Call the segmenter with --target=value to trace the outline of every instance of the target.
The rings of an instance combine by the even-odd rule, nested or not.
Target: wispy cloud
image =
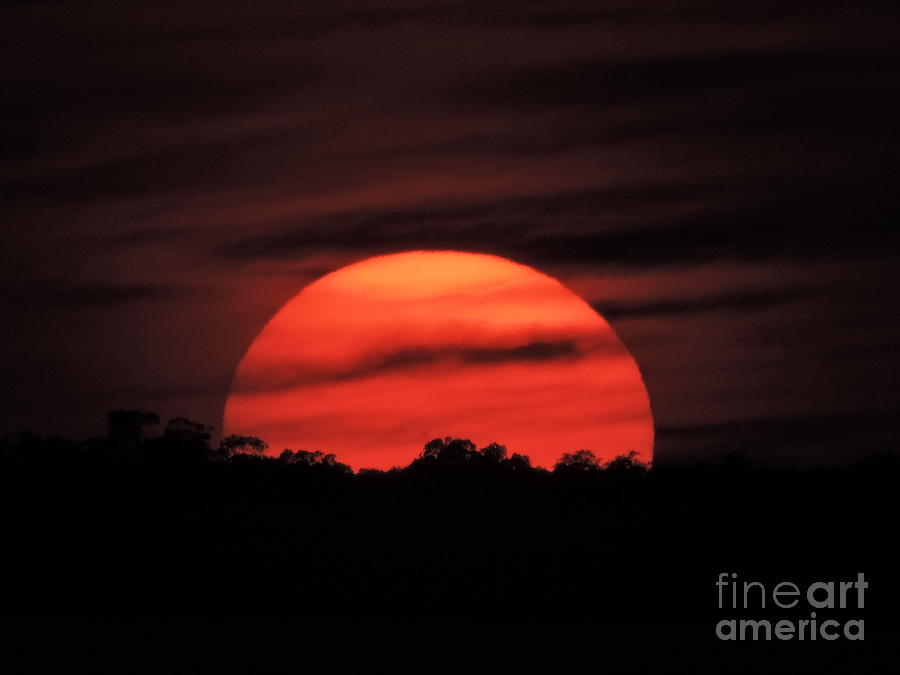
[[[175,286],[151,283],[139,284],[100,284],[88,285],[70,284],[62,280],[55,284],[46,284],[40,288],[30,285],[25,293],[18,293],[14,290],[7,290],[2,296],[4,302],[21,305],[51,307],[106,307],[152,300],[168,299],[179,295],[182,290]]]
[[[601,351],[601,345],[582,345],[574,340],[563,339],[554,341],[539,341],[506,347],[451,346],[407,348],[364,358],[345,367],[324,369],[313,364],[302,364],[282,363],[265,371],[247,373],[242,376],[237,393],[247,393],[287,389],[304,385],[343,382],[380,375],[387,373],[408,371],[441,364],[451,367],[489,365],[509,363],[537,363],[577,359],[589,355],[595,355]]]

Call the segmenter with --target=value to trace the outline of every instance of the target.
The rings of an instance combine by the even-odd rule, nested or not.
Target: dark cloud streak
[[[805,299],[821,297],[824,290],[812,289],[781,288],[777,289],[745,290],[705,297],[650,301],[634,303],[601,302],[593,303],[594,308],[605,317],[611,320],[700,314],[717,311],[750,312],[767,310]]]
[[[265,372],[245,377],[246,386],[239,393],[266,392],[291,388],[302,385],[343,382],[390,373],[407,371],[442,363],[458,365],[484,365],[523,362],[537,363],[570,359],[576,359],[599,350],[599,345],[588,349],[571,340],[539,341],[507,347],[453,347],[439,348],[411,347],[395,351],[383,356],[364,359],[346,369],[334,370],[317,370],[313,367],[299,369],[291,364],[284,364]]]
[[[96,307],[100,308],[153,300],[166,300],[180,295],[184,291],[175,286],[154,283],[138,284],[102,284],[86,285],[72,284],[66,280],[60,280],[54,284],[47,283],[39,289],[31,285],[25,293],[8,290],[0,293],[0,299],[7,303],[14,304],[72,309]]]
[[[283,258],[320,249],[362,251],[373,254],[392,250],[402,238],[410,248],[480,248],[538,263],[568,262],[646,266],[709,262],[722,260],[805,259],[842,259],[849,255],[883,257],[893,255],[900,240],[900,231],[890,225],[900,219],[900,203],[887,207],[888,185],[833,185],[829,183],[783,188],[748,207],[742,199],[727,207],[708,207],[703,215],[658,216],[669,222],[643,227],[614,227],[590,230],[591,214],[602,223],[605,212],[614,212],[641,204],[688,204],[695,195],[691,189],[607,190],[533,198],[483,205],[365,213],[351,212],[315,220],[263,235],[255,235],[223,245],[221,252],[231,259]],[[872,197],[868,204],[859,204],[859,193]]]
[[[834,463],[835,451],[843,444],[868,448],[868,452],[884,451],[877,439],[883,436],[894,436],[900,434],[900,422],[892,412],[876,411],[857,413],[838,412],[822,415],[801,415],[732,420],[719,423],[663,427],[657,428],[657,448],[663,453],[657,456],[657,461],[704,459],[714,458],[723,454],[743,454],[759,461],[779,464],[794,463],[801,465],[826,465]]]

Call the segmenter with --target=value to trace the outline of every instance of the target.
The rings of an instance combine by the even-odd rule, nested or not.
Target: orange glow
[[[605,460],[633,449],[646,462],[652,456],[653,424],[648,396],[636,363],[609,325],[583,300],[555,280],[532,269],[498,257],[470,253],[418,251],[372,258],[336,271],[305,287],[272,318],[240,362],[225,410],[224,433],[256,434],[268,442],[273,455],[285,448],[329,451],[354,468],[388,468],[409,464],[428,440],[440,436],[466,437],[481,446],[495,441],[530,457],[535,465],[551,468],[562,453],[588,447]]]

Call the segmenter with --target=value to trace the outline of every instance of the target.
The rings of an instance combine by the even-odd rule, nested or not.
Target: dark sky
[[[0,358],[0,434],[24,429],[81,436],[101,431],[107,408],[140,407],[218,424],[235,365],[265,322],[297,289],[323,273],[372,254],[420,248],[448,248],[499,254],[533,266],[564,281],[607,317],[640,363],[655,408],[658,458],[692,457],[719,448],[794,462],[830,462],[897,445],[900,359],[897,282],[900,81],[900,10],[894,2],[717,1],[641,2],[462,2],[154,2],[15,3],[2,10],[2,68],[0,305],[5,317]]]

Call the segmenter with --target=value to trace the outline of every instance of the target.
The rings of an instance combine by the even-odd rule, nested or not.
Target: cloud
[[[494,106],[520,107],[524,106],[551,107],[577,106],[610,107],[617,104],[650,100],[658,102],[674,97],[692,96],[705,91],[715,91],[721,95],[724,91],[762,82],[769,86],[778,81],[818,72],[834,73],[835,67],[848,67],[846,55],[836,51],[807,50],[799,51],[723,51],[709,53],[673,55],[656,58],[607,58],[572,60],[537,64],[504,73],[503,77],[489,76],[479,83],[465,85],[460,95],[465,102]]]
[[[235,392],[242,394],[287,389],[304,385],[342,382],[375,376],[391,372],[406,371],[443,363],[457,366],[476,365],[491,365],[518,362],[544,362],[576,359],[603,349],[602,345],[582,346],[574,340],[565,339],[552,341],[538,341],[506,347],[482,347],[460,346],[438,347],[412,347],[367,357],[343,369],[318,370],[313,366],[300,367],[289,364],[281,364],[261,372],[242,374],[237,378]]]
[[[638,267],[772,259],[843,259],[849,255],[883,258],[900,243],[900,230],[887,226],[900,218],[900,206],[887,206],[885,187],[876,183],[855,186],[844,181],[840,186],[829,181],[768,189],[750,205],[737,195],[737,185],[712,184],[699,187],[626,187],[570,192],[461,205],[415,209],[354,210],[299,222],[295,225],[237,239],[220,247],[218,252],[231,259],[285,258],[322,251],[348,250],[372,254],[395,250],[400,240],[406,248],[475,250],[488,251],[532,263],[614,264]],[[670,214],[653,215],[648,224],[628,224],[628,212],[640,212],[645,204],[653,204],[656,212],[669,205]],[[861,205],[850,193],[856,187],[874,196],[870,205]],[[687,204],[708,201],[707,205],[687,211]],[[591,221],[604,225],[591,227]]]
[[[655,460],[660,463],[714,457],[727,453],[743,454],[749,457],[781,464],[795,462],[805,465],[827,464],[845,461],[849,458],[867,452],[885,451],[894,448],[884,439],[895,438],[900,431],[900,422],[894,412],[872,411],[859,413],[837,412],[825,415],[788,415],[732,420],[709,424],[661,426],[657,428]]]
[[[605,223],[652,203],[658,209],[668,208],[672,214],[679,214],[686,202],[701,201],[732,192],[735,186],[701,185],[614,186],[584,190],[565,190],[534,195],[512,196],[413,208],[357,208],[310,218],[302,218],[287,227],[270,226],[266,231],[237,239],[218,248],[216,252],[230,259],[287,258],[320,250],[349,250],[373,254],[395,249],[401,239],[409,249],[493,249],[498,253],[533,259],[580,261],[589,256],[598,262],[655,257],[660,246],[677,254],[671,244],[678,244],[681,250],[696,249],[696,241],[706,232],[691,233],[687,227],[646,230],[613,223],[598,228],[596,223]],[[723,236],[711,228],[714,239]]]
[[[56,284],[47,284],[40,286],[30,285],[19,292],[6,290],[2,295],[4,302],[15,305],[50,307],[74,307],[78,308],[105,307],[174,297],[181,294],[182,289],[171,285],[151,283],[137,284],[127,284],[105,283],[86,285],[73,284],[68,286],[63,280]]]
[[[764,310],[802,300],[821,296],[826,291],[817,289],[779,288],[775,289],[743,290],[703,297],[652,300],[634,303],[622,302],[599,302],[591,304],[601,315],[611,320],[654,317],[655,316],[690,315],[716,311],[749,312]]]

